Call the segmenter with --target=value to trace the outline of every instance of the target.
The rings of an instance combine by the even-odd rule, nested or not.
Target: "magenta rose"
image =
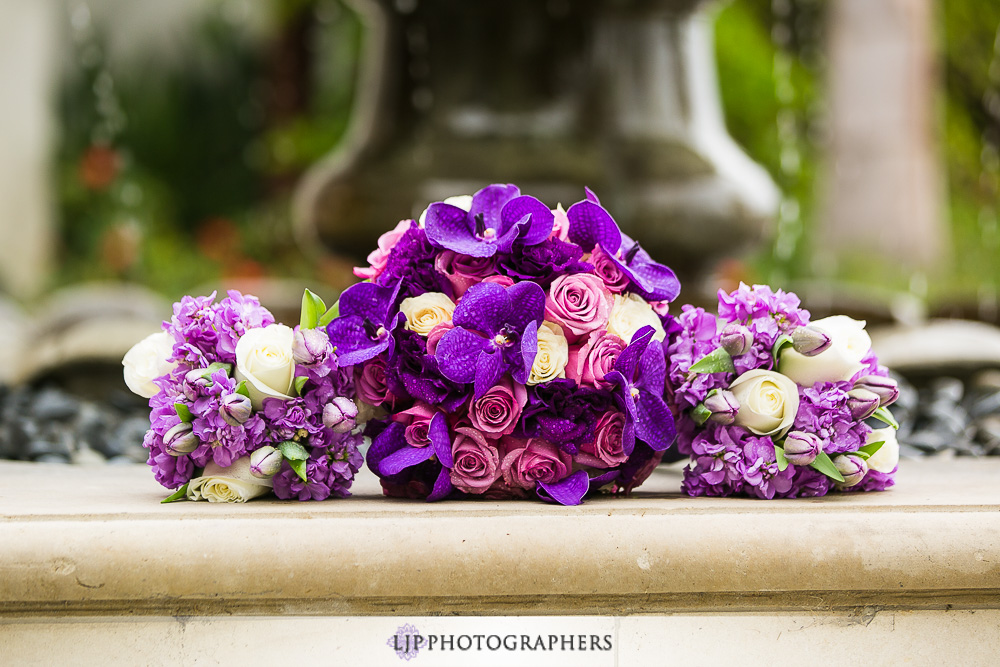
[[[509,443],[509,450],[502,463],[503,478],[509,486],[532,490],[537,482],[550,483],[557,482],[568,476],[572,469],[572,457],[552,443],[540,438],[533,438],[526,441],[523,446],[518,447],[519,443]]]
[[[359,370],[355,369],[356,385],[356,390],[359,397],[368,404],[378,406],[387,401],[390,395],[387,385],[385,361],[380,357],[375,357],[363,365]]]
[[[499,284],[504,287],[509,287],[514,284],[514,280],[508,276],[502,275],[494,275],[484,278],[483,282],[490,282],[494,283]]]
[[[451,321],[438,324],[431,329],[427,335],[426,352],[430,355],[434,355],[436,350],[437,345],[441,338],[449,331],[455,327]]]
[[[501,475],[500,468],[500,458],[497,448],[475,429],[467,427],[457,427],[455,433],[452,448],[454,463],[450,475],[451,483],[460,490],[472,494],[484,494]]]
[[[509,375],[505,375],[500,381],[477,400],[471,403],[469,411],[469,417],[473,426],[480,431],[488,438],[494,439],[511,433],[515,428],[527,399],[526,388],[522,385],[512,381]]]
[[[428,432],[431,419],[437,411],[426,403],[418,402],[412,407],[392,415],[392,420],[405,425],[404,437],[408,444],[414,447],[426,447],[430,445]]]
[[[593,331],[603,329],[607,326],[613,303],[613,296],[600,277],[593,274],[573,274],[561,276],[553,281],[546,300],[545,319],[558,323],[569,341],[573,342]]]
[[[401,220],[394,229],[381,235],[378,241],[378,247],[367,257],[370,267],[355,267],[353,271],[355,276],[363,279],[374,280],[385,270],[390,253],[398,241],[411,226],[412,220]]]
[[[450,250],[443,250],[435,260],[435,269],[440,273],[446,276],[454,289],[456,300],[460,297],[473,285],[496,273],[496,257],[479,258],[457,253]]]
[[[595,441],[581,445],[576,461],[581,464],[598,468],[610,468],[619,465],[627,460],[629,456],[623,453],[622,437],[625,421],[624,413],[616,411],[607,411],[599,418],[595,428]]]
[[[589,261],[595,268],[595,274],[600,277],[607,288],[614,293],[623,293],[630,284],[630,278],[614,263],[606,252],[599,246],[595,246],[590,256]]]
[[[566,367],[566,377],[574,380],[579,384],[583,384],[602,389],[610,389],[612,385],[604,381],[605,375],[613,370],[614,364],[620,354],[625,349],[626,344],[621,338],[604,330],[600,330],[591,333],[587,339],[580,345],[570,347],[568,363]]]

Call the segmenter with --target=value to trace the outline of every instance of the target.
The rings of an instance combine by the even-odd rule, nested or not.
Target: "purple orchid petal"
[[[462,209],[452,205],[439,202],[428,207],[425,222],[425,230],[428,239],[432,245],[475,257],[489,257],[496,253],[496,246],[492,243],[485,243],[476,236],[475,224],[472,216]]]
[[[537,334],[538,324],[533,320],[528,322],[522,335],[520,348],[521,360],[521,364],[516,365],[512,372],[512,376],[515,381],[521,384],[526,384],[532,366],[537,352],[538,339]]]
[[[483,282],[472,286],[460,299],[453,315],[454,326],[478,330],[491,337],[499,333],[506,322],[511,310],[511,301],[504,287],[495,283]]]
[[[434,502],[446,498],[453,490],[453,486],[450,479],[450,470],[447,468],[442,468],[437,477],[431,492],[426,498],[427,502]]]
[[[658,396],[642,391],[636,402],[636,435],[655,451],[664,451],[670,447],[676,436],[676,430],[673,416],[663,399]]]
[[[438,412],[431,419],[428,430],[429,439],[435,454],[443,466],[449,469],[453,467],[454,463],[447,423],[444,413]]]
[[[639,360],[638,377],[634,384],[637,387],[645,389],[655,395],[662,395],[665,389],[666,371],[666,362],[662,346],[648,343]]]
[[[615,361],[613,368],[618,371],[631,383],[635,376],[637,366],[642,355],[646,349],[655,332],[652,326],[647,325],[639,329],[633,336],[632,340]]]
[[[518,331],[522,331],[530,321],[540,324],[543,320],[545,308],[546,298],[544,290],[536,283],[529,281],[523,281],[513,285],[506,289],[506,294],[509,299],[510,307],[510,312],[506,322]]]
[[[441,338],[435,351],[435,358],[438,363],[439,369],[443,375],[454,382],[469,383],[475,380],[479,356],[489,348],[489,341],[478,334],[460,327],[455,327]]]
[[[475,374],[474,399],[479,399],[494,386],[503,374],[506,366],[501,350],[494,350],[479,355]]]
[[[627,417],[625,425],[622,434],[622,447],[623,453],[627,456],[631,456],[635,448],[636,436],[635,420],[631,417]]]
[[[570,222],[568,233],[569,240],[587,251],[591,250],[599,244],[609,255],[614,256],[618,251],[621,245],[621,233],[613,218],[599,205],[589,200],[585,200],[572,205],[567,212],[567,216]]]
[[[556,483],[550,483],[538,482],[536,486],[536,494],[544,500],[553,501],[565,506],[580,505],[589,488],[589,479],[586,471],[580,470]]]
[[[667,266],[654,262],[646,252],[640,248],[630,262],[626,262],[614,253],[609,252],[602,246],[605,252],[619,269],[630,278],[631,282],[638,288],[638,293],[645,299],[652,301],[658,301],[663,300],[672,301],[680,294],[680,283],[673,271]]]
[[[596,194],[588,187],[585,187],[586,200],[594,203],[600,206],[600,201]]]
[[[365,456],[369,469],[378,475],[378,466],[384,458],[407,445],[405,437],[405,426],[397,422],[392,422],[374,438]]]
[[[554,222],[554,215],[548,207],[536,198],[531,196],[519,196],[507,202],[504,206],[501,213],[501,219],[504,226],[504,239],[500,246],[501,252],[510,252],[510,245],[505,245],[509,232],[517,228],[515,239],[519,239],[525,246],[535,245],[547,239],[551,233]],[[511,245],[514,239],[510,240]]]
[[[595,491],[618,478],[621,473],[621,469],[612,469],[589,479],[589,488],[588,492]]]
[[[353,285],[342,293],[339,300],[339,317],[354,316],[366,317],[379,326],[386,324],[390,312],[394,305],[400,289],[401,281],[391,286],[381,286],[377,284],[364,282]]]
[[[327,333],[332,343],[336,346],[338,362],[341,366],[355,365],[369,360],[377,356],[394,344],[392,336],[387,333],[374,341],[365,329],[363,318],[356,315],[352,316],[335,318],[327,327]]]
[[[423,462],[431,458],[434,453],[433,449],[429,447],[405,447],[384,458],[379,465],[379,472],[385,476],[391,476],[399,473],[408,468]]]
[[[502,231],[502,222],[501,213],[502,209],[507,202],[520,195],[520,190],[514,185],[493,184],[482,189],[474,194],[468,217],[473,221],[477,215],[482,215],[485,226],[496,230],[498,234]]]

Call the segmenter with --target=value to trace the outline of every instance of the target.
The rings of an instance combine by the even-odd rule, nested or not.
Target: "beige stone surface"
[[[729,610],[837,610],[873,605],[879,608],[1000,608],[1000,460],[905,461],[898,486],[889,492],[767,502],[745,499],[691,499],[680,496],[677,471],[661,471],[631,498],[597,498],[571,509],[531,502],[445,502],[433,504],[381,498],[376,481],[366,472],[351,499],[318,503],[259,501],[240,506],[199,503],[158,504],[163,494],[146,468],[87,468],[0,463],[0,615],[141,613],[157,615],[242,614],[412,614],[467,613],[620,614]]]

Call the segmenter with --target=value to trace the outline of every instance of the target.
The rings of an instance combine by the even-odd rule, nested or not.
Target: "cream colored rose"
[[[406,323],[405,327],[425,337],[437,325],[451,321],[456,305],[447,295],[439,292],[428,292],[421,295],[404,299],[399,307],[406,317]]]
[[[250,329],[238,341],[236,347],[236,368],[233,376],[238,380],[246,380],[253,409],[262,409],[263,399],[271,397],[287,400],[292,399],[295,367],[292,350],[294,334],[292,328],[279,324],[272,324],[266,327]]]
[[[654,340],[663,341],[666,335],[665,331],[659,318],[648,303],[638,294],[628,293],[623,295],[617,293],[614,297],[614,304],[611,311],[607,327],[607,331],[619,337],[627,344],[631,342],[634,335],[641,328],[648,325],[655,329]]]
[[[730,387],[740,406],[735,423],[746,428],[757,435],[779,437],[785,434],[792,425],[799,406],[798,388],[788,377],[772,371],[759,369],[747,371],[734,380]]]
[[[897,466],[899,461],[899,446],[894,428],[888,427],[874,430],[869,434],[866,444],[870,444],[882,441],[883,445],[867,461],[869,468],[885,474],[891,473]]]
[[[456,195],[444,199],[442,203],[448,204],[459,208],[467,212],[471,210],[473,199],[472,195]],[[425,221],[427,213],[427,208],[420,215],[418,221],[418,226],[422,229],[425,225]]]
[[[560,326],[548,321],[544,321],[538,330],[538,342],[536,355],[526,384],[531,385],[538,384],[565,377],[565,369],[568,362],[569,349],[567,340]]]
[[[158,332],[150,335],[132,347],[125,355],[122,361],[124,380],[131,391],[138,395],[148,399],[157,394],[160,390],[152,381],[157,378],[167,374],[175,367],[177,363],[166,361],[171,356],[174,341],[171,335],[165,332]]]
[[[188,485],[187,498],[192,501],[205,500],[210,502],[231,503],[244,502],[268,493],[272,490],[273,484],[271,478],[261,479],[253,476],[250,471],[250,456],[244,456],[234,461],[229,467],[223,468],[211,461],[206,465],[202,476],[191,480]]]
[[[840,314],[811,322],[810,326],[821,331],[829,336],[831,340],[829,348],[817,355],[809,357],[799,354],[789,347],[783,350],[779,363],[779,371],[801,385],[810,387],[819,382],[835,382],[849,380],[865,367],[861,362],[871,349],[871,339],[864,329],[865,323]]]

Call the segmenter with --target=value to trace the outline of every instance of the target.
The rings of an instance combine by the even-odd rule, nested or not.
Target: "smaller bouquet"
[[[881,491],[893,485],[900,452],[894,433],[898,426],[886,407],[898,397],[898,387],[875,357],[863,323],[841,315],[810,322],[796,295],[758,285],[751,288],[743,284],[730,295],[720,290],[718,316],[691,306],[684,306],[668,343],[667,398],[678,417],[678,449],[692,458],[684,474],[683,491],[692,496],[753,496],[762,498],[823,496],[832,491]],[[874,430],[866,422],[874,417],[889,427]]]
[[[241,503],[272,491],[280,499],[316,500],[347,496],[353,480],[364,460],[358,448],[363,438],[354,426],[357,416],[351,372],[341,368],[324,326],[335,316],[317,296],[305,290],[300,324],[294,329],[278,323],[256,298],[232,291],[217,304],[214,293],[206,297],[185,297],[173,306],[173,318],[163,323],[163,330],[136,344],[123,358],[125,381],[133,392],[150,400],[150,427],[143,441],[158,483],[176,491],[163,502],[183,499]]]

